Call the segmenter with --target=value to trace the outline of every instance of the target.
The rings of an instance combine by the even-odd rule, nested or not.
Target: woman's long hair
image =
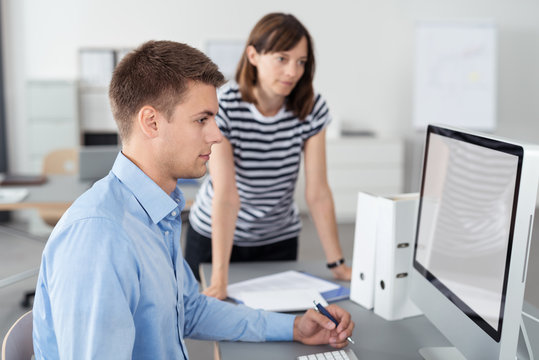
[[[303,121],[312,110],[314,97],[313,82],[315,67],[315,60],[311,36],[307,30],[293,15],[280,13],[271,13],[266,15],[255,25],[250,34],[236,72],[236,82],[238,83],[243,100],[252,103],[257,103],[253,90],[257,83],[257,69],[249,62],[246,51],[248,46],[253,46],[259,54],[272,53],[282,51],[287,51],[295,47],[304,36],[307,41],[307,60],[305,64],[304,73],[292,91],[287,97],[286,108],[291,111]]]

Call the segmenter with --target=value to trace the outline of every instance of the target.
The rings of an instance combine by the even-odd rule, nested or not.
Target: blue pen
[[[339,325],[337,320],[319,303],[313,300],[313,302],[315,306],[317,311],[318,311],[325,316],[331,320],[336,326],[336,327]],[[347,337],[347,339],[350,343],[355,344],[355,342],[349,337]]]

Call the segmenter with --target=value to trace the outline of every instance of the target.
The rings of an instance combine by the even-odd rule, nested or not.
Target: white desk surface
[[[351,346],[359,359],[378,360],[394,360],[421,359],[417,349],[426,346],[450,346],[448,341],[439,332],[423,315],[391,322],[381,318],[372,312],[349,300],[337,302],[342,307],[351,313],[355,326],[353,337],[355,344]],[[243,343],[239,342],[218,342],[219,352],[222,360],[243,359],[251,359],[256,354],[256,360],[275,359],[293,359],[300,355],[331,350],[330,346],[309,346],[294,342]],[[255,277],[292,269],[303,270],[331,281],[331,275],[325,268],[323,261],[317,262],[303,262],[267,262],[245,263],[231,263],[229,277],[231,282],[246,280]],[[201,264],[201,276],[209,283],[211,272],[211,264]],[[345,285],[350,283],[340,282]]]
[[[29,185],[3,186],[3,188],[25,188],[29,190],[28,196],[20,202],[8,203],[4,203],[0,204],[0,210],[13,210],[29,208],[55,207],[67,209],[74,200],[91,186],[91,183],[79,181],[78,175],[48,175],[45,183],[37,185]]]

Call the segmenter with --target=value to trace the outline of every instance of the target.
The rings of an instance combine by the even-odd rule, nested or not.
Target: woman
[[[320,95],[314,93],[312,85],[315,63],[311,38],[305,27],[291,14],[273,13],[265,16],[256,24],[250,35],[236,74],[236,83],[231,83],[220,90],[218,124],[225,138],[221,144],[214,145],[209,166],[209,173],[198,194],[190,213],[190,227],[187,234],[186,259],[197,277],[199,263],[212,261],[211,285],[204,291],[207,295],[225,299],[228,280],[229,261],[296,260],[301,222],[293,197],[303,150],[306,183],[305,196],[326,256],[327,264],[336,279],[350,280],[351,270],[345,263],[339,242],[332,194],[327,181],[325,147],[326,128],[331,119],[325,102]]]

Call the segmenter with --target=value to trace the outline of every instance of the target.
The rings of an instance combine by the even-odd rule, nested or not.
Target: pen
[[[317,311],[318,311],[322,314],[328,318],[337,326],[339,325],[337,320],[319,303],[318,303],[315,301],[313,301]],[[355,344],[355,342],[349,337],[347,337],[347,339],[350,343]]]

